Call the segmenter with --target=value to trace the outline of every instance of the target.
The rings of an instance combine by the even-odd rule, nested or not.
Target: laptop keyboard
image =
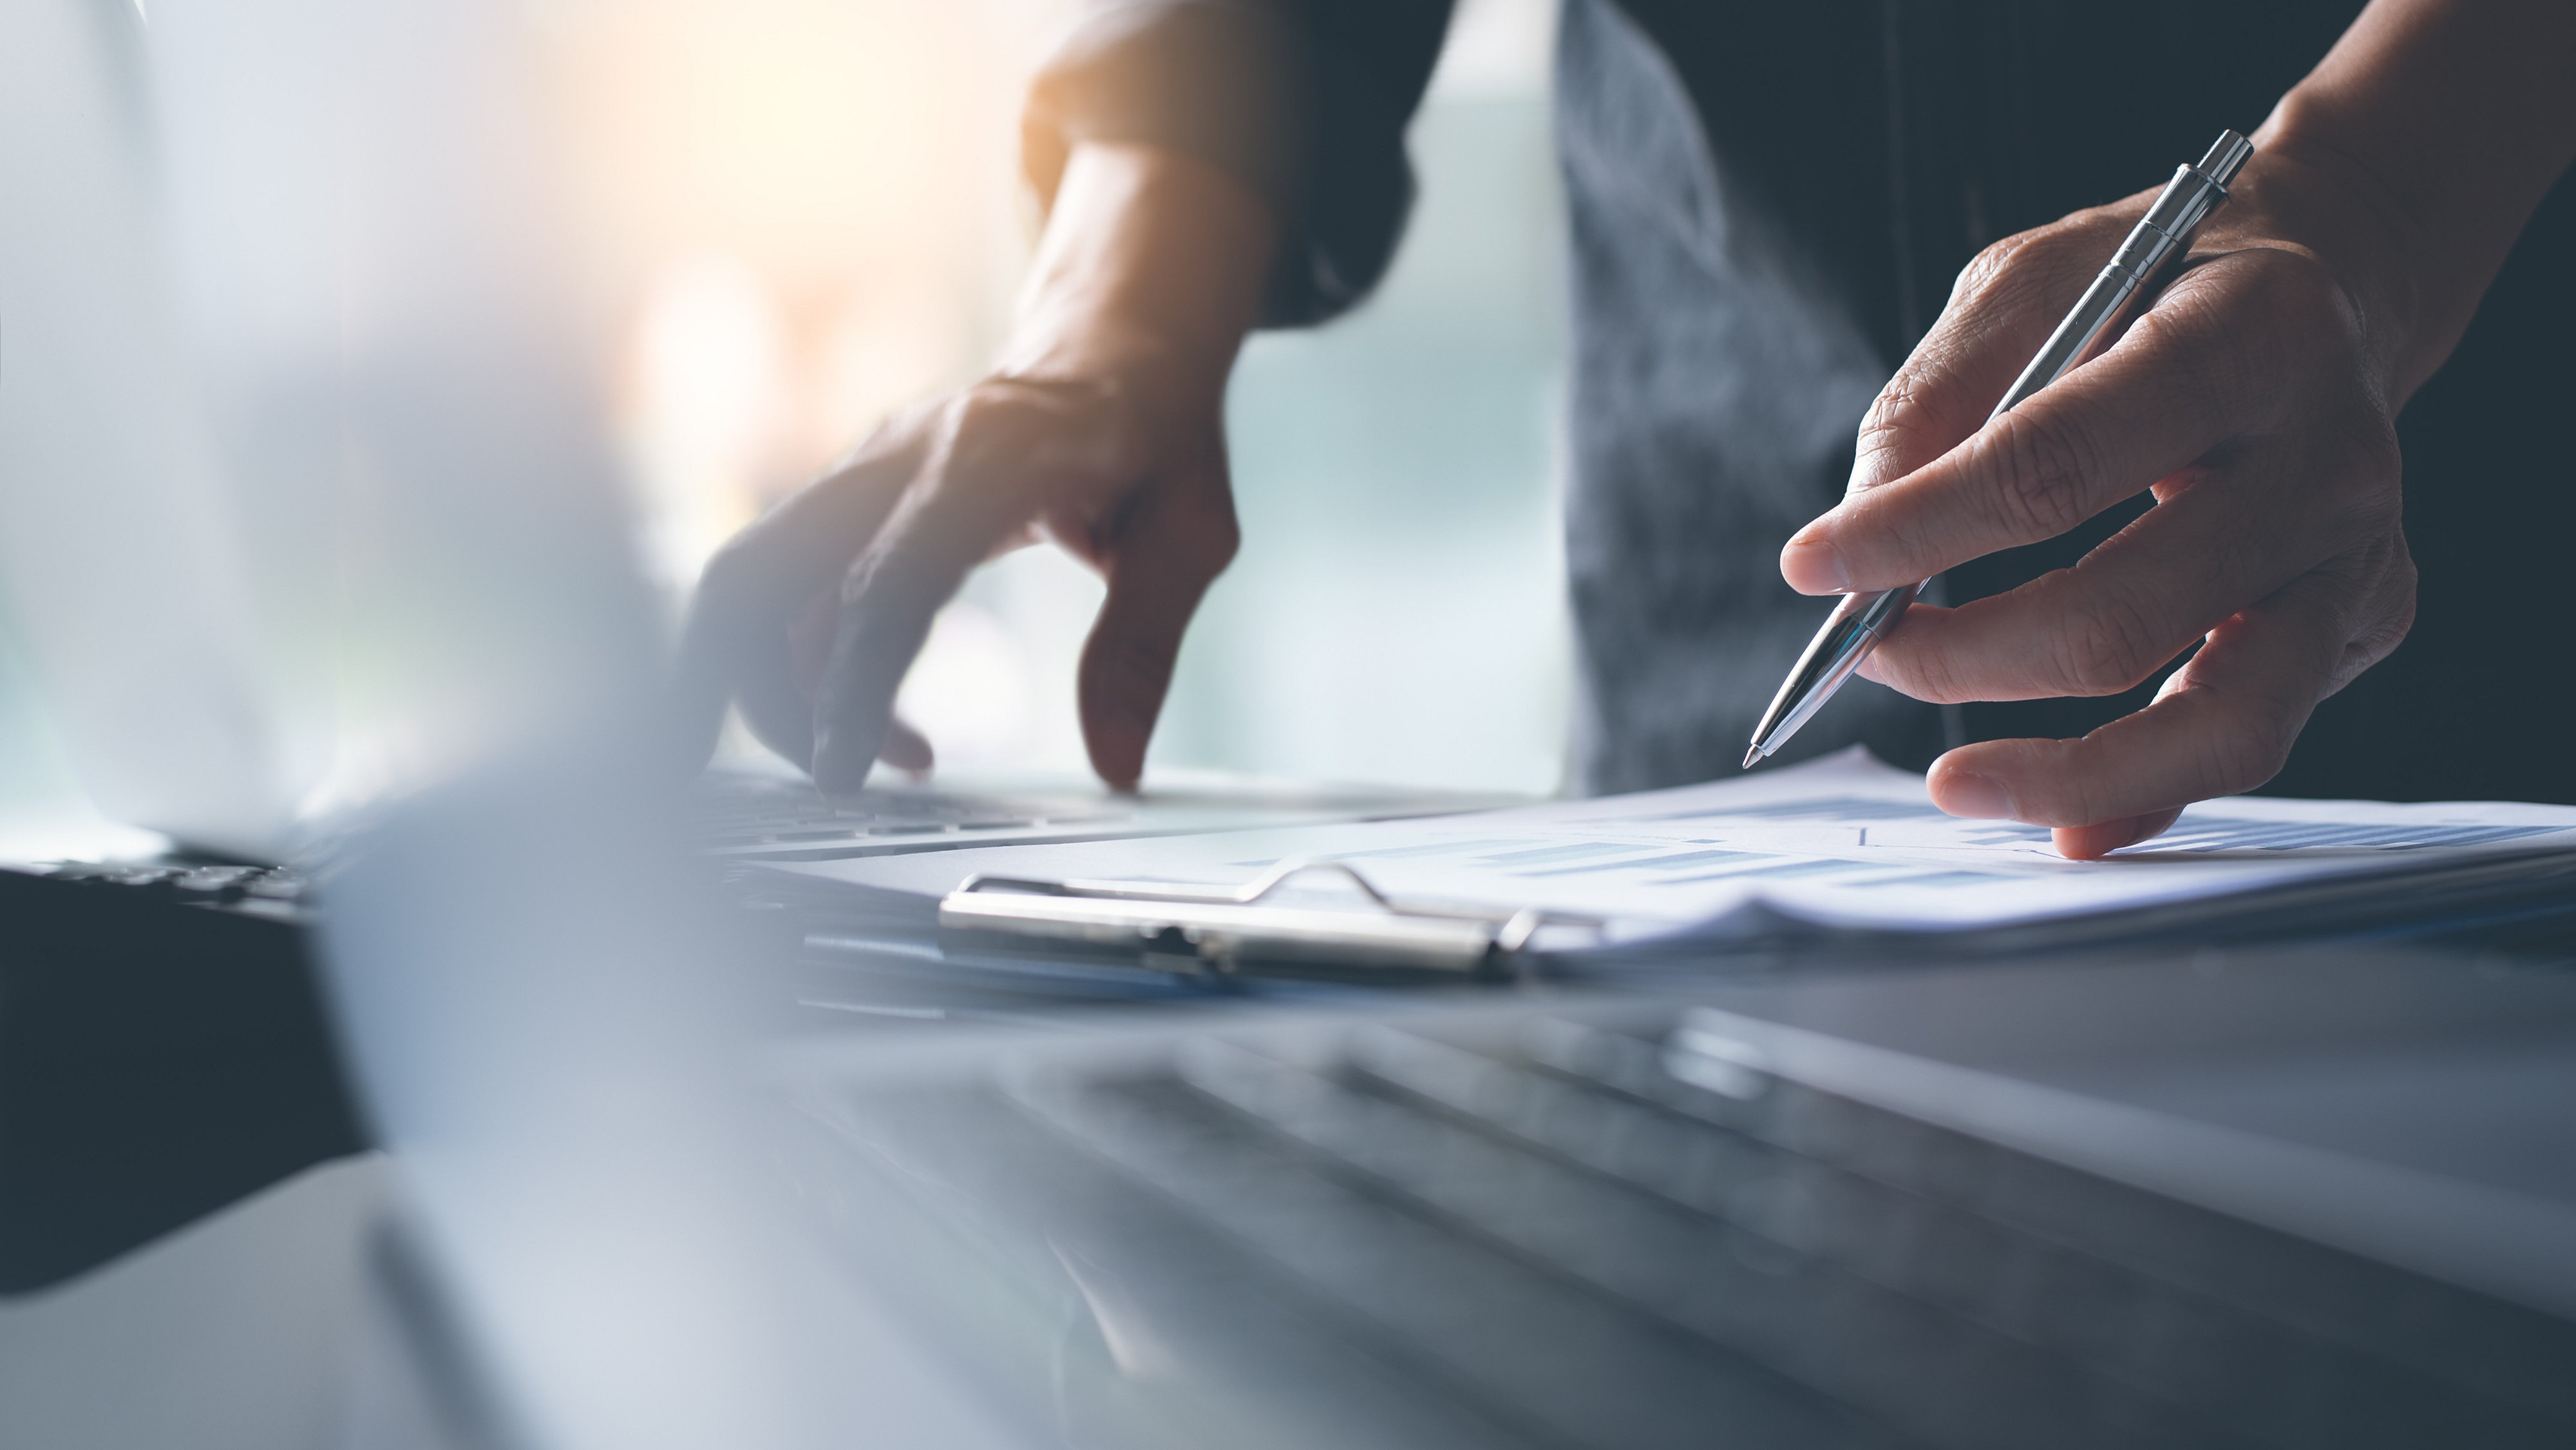
[[[1019,800],[907,790],[871,790],[850,801],[833,802],[805,782],[716,775],[696,793],[696,824],[709,848],[796,848],[877,838],[918,843],[925,838],[1096,825],[1121,819],[1125,813],[1090,803]]]
[[[1366,1358],[1412,1366],[1409,1384],[1481,1427],[1462,1442],[1576,1445],[2293,1446],[2576,1444],[2575,1325],[1774,1077],[1683,1017],[1642,1032],[1539,1017],[1492,1041],[1365,1026],[1331,1041],[1193,1038],[1160,1064],[1021,1070],[968,1100],[860,1099],[844,1121],[908,1178],[924,1174],[958,1191],[938,1211],[968,1222],[988,1255],[1033,1235],[1066,1264],[1101,1217],[1178,1216],[1121,1266],[1135,1304],[1193,1235],[1242,1263],[1214,1332],[1261,1294],[1306,1304],[1311,1336],[1377,1346]],[[1211,1339],[1186,1327],[1215,1270],[1164,1291],[1181,1344]],[[1102,1165],[1156,1209],[1058,1188]],[[1103,1324],[1133,1342],[1152,1330]]]
[[[48,879],[87,889],[119,889],[144,897],[299,923],[312,895],[309,878],[296,871],[280,867],[232,864],[112,863],[67,861],[48,864],[39,873]]]

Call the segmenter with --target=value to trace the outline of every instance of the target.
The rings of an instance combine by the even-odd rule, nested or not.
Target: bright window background
[[[1229,408],[1236,481],[1247,544],[1234,570],[1217,585],[1186,651],[1157,759],[1291,775],[1554,790],[1563,771],[1568,651],[1555,481],[1563,347],[1561,237],[1545,92],[1553,6],[1495,1],[1464,11],[1411,139],[1422,195],[1387,285],[1356,314],[1318,331],[1257,337],[1242,361]]]

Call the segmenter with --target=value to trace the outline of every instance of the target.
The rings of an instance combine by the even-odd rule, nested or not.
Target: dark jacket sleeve
[[[1263,300],[1263,326],[1294,326],[1324,321],[1362,299],[1385,272],[1414,194],[1403,134],[1430,78],[1453,0],[1094,0],[1036,79],[1023,120],[1023,167],[1043,204],[1051,204],[1071,146],[1080,141],[1152,143],[1209,162],[1244,180],[1269,203],[1281,225],[1280,251]]]

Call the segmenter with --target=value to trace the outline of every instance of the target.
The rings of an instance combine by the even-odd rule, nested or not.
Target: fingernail
[[[1784,578],[1795,588],[1807,593],[1849,593],[1851,586],[1849,572],[1838,549],[1824,539],[1792,538],[1783,551],[1781,568]]]
[[[1935,803],[1945,812],[1954,816],[1979,819],[2008,818],[2014,814],[2011,798],[2001,783],[1989,777],[1967,773],[1947,775],[1940,784]]]

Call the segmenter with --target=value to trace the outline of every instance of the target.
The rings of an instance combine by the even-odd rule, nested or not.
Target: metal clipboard
[[[1269,963],[1490,975],[1526,964],[1533,939],[1542,927],[1567,926],[1598,933],[1605,924],[1597,918],[1530,908],[1485,911],[1403,902],[1388,897],[1346,862],[1328,858],[1291,858],[1234,890],[1197,890],[1154,883],[1079,880],[1051,881],[982,875],[970,878],[942,900],[938,920],[942,929],[987,932],[1192,958],[1220,972],[1255,971]],[[1374,910],[1264,904],[1293,878],[1312,872],[1333,872],[1357,887]]]

